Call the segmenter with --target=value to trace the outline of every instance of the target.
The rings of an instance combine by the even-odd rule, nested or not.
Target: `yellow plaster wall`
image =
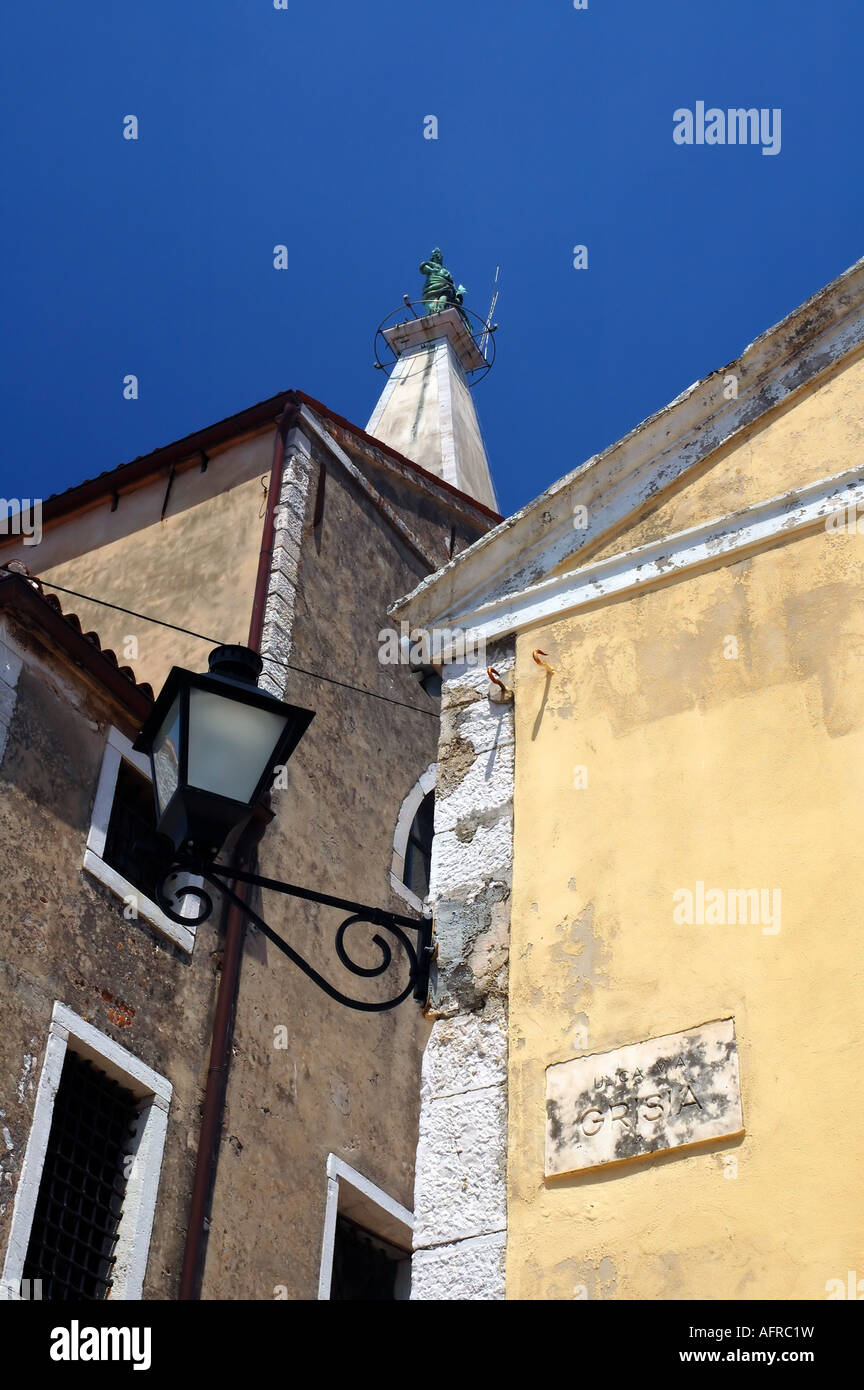
[[[729,566],[527,633],[517,645],[515,839],[511,962],[508,1298],[824,1299],[826,1282],[863,1267],[864,1237],[861,1202],[864,980],[861,961],[864,906],[861,811],[864,800],[864,536],[828,537],[822,532]],[[544,1068],[550,1063],[681,1030],[730,1013],[735,1017],[740,1054],[745,1137],[571,1177],[544,1180]],[[782,889],[781,931],[765,935],[760,925],[688,926],[673,923],[673,893],[701,880],[709,887]],[[549,652],[550,680],[530,659],[537,645]],[[837,461],[824,458],[813,469],[828,472]],[[584,766],[588,788],[573,786]]]
[[[769,415],[723,451],[714,454],[696,477],[634,526],[629,527],[589,556],[594,561],[661,538],[864,463],[864,351],[843,360],[836,368]],[[573,568],[572,560],[561,566],[562,571]]]
[[[247,642],[263,527],[264,479],[269,485],[274,433],[270,430],[236,442],[212,458],[204,474],[197,465],[175,475],[164,522],[160,517],[168,480],[166,471],[133,492],[122,495],[114,512],[108,499],[85,512],[61,520],[45,529],[41,545],[15,551],[34,573],[50,581],[227,642]],[[149,681],[157,692],[173,663],[203,670],[212,645],[95,604],[58,593],[64,612],[77,614],[85,631],[96,630],[103,645],[113,648],[121,664],[131,665],[138,680]],[[137,650],[127,645],[128,637],[137,640]]]

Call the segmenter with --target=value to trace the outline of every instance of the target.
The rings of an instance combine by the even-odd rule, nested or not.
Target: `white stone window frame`
[[[155,1211],[172,1090],[171,1083],[58,1000],[53,1009],[43,1065],[36,1096],[33,1118],[15,1197],[9,1238],[0,1285],[0,1301],[20,1301],[24,1266],[44,1166],[55,1101],[67,1048],[80,1057],[91,1061],[109,1077],[133,1093],[141,1104],[132,1149],[135,1159],[127,1182],[117,1239],[110,1302],[141,1300]]]
[[[0,639],[0,762],[3,759],[10,725],[17,698],[17,685],[22,667],[21,658]],[[0,631],[5,631],[4,627]]]
[[[134,896],[137,915],[189,954],[193,951],[196,933],[194,925],[183,926],[172,921],[155,902],[150,899],[104,860],[107,834],[121,762],[125,760],[151,782],[150,762],[145,756],[134,751],[130,740],[111,725],[108,733],[82,867],[122,901]],[[192,917],[200,910],[199,900],[190,895],[179,908],[180,915]],[[196,876],[178,876],[178,883],[201,886],[202,880]]]
[[[435,789],[437,777],[437,762],[432,762],[411,789],[402,804],[396,826],[393,843],[393,853],[390,875],[391,886],[400,897],[419,913],[424,911],[424,903],[404,882],[405,862],[411,828],[415,817],[420,806],[428,793]]]
[[[338,1215],[344,1216],[383,1241],[406,1251],[405,1270],[409,1284],[404,1290],[404,1298],[407,1302],[409,1293],[414,1220],[413,1214],[339,1157],[331,1153],[327,1157],[327,1194],[319,1285],[318,1300],[330,1300],[337,1220]]]

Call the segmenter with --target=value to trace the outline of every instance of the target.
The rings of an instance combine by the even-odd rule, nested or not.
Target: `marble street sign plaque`
[[[732,1017],[613,1050],[550,1065],[546,1070],[546,1176],[560,1175],[713,1139],[726,1138],[743,1132],[737,1048]]]

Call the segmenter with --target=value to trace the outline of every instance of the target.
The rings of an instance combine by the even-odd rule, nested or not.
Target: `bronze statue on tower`
[[[468,321],[462,307],[466,287],[461,284],[457,286],[449,270],[444,266],[442,253],[439,248],[435,248],[428,259],[421,264],[420,272],[426,276],[422,298],[428,314],[439,312],[450,306],[458,308],[467,325]]]

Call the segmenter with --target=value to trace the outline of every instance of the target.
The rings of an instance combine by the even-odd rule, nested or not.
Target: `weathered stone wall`
[[[55,999],[60,1001],[171,1082],[173,1089],[144,1297],[169,1300],[177,1295],[218,965],[216,921],[200,926],[191,958],[142,920],[126,920],[122,903],[81,868],[108,727],[112,724],[131,736],[129,717],[63,660],[10,620],[0,634],[0,710],[10,711],[5,747],[0,758],[0,1018],[0,1253],[5,1250]],[[14,708],[4,692],[10,674],[16,676]]]
[[[388,626],[387,604],[423,577],[424,568],[372,502],[318,440],[298,428],[289,436],[263,647],[265,654],[329,678],[323,680],[265,661],[268,679],[283,697],[315,711],[315,718],[287,768],[287,787],[272,795],[276,817],[261,846],[260,869],[270,876],[404,913],[410,910],[389,884],[393,837],[402,802],[437,753],[438,708],[406,671],[378,662],[378,631]],[[356,1013],[333,1001],[253,929],[247,939],[239,995],[235,1044],[205,1272],[204,1297],[223,1298],[317,1298],[327,1184],[326,1155],[335,1153],[408,1209],[412,1208],[422,1049],[429,1029],[418,1004],[410,998],[391,1014]],[[334,937],[343,913],[264,893],[261,913],[332,983],[349,994],[375,998],[376,984],[346,974],[335,956]],[[449,507],[435,516],[423,493],[390,477],[387,500],[429,547],[446,556],[452,522]],[[370,929],[359,926],[347,943],[365,965],[378,960]],[[322,468],[327,470],[321,524],[314,525]],[[411,709],[373,698],[334,681],[404,701]],[[277,1029],[287,1029],[287,1046],[276,1046]]]
[[[414,1299],[494,1300],[503,1298],[506,1233],[507,1060],[510,889],[512,863],[514,748],[513,705],[489,679],[484,665],[446,667],[438,766],[432,885],[438,953],[429,1010],[436,1021],[423,1059],[422,1096],[415,1196],[415,1248],[412,1293]],[[487,653],[506,686],[512,691],[513,648],[501,646]]]
[[[394,832],[404,798],[437,755],[438,709],[403,668],[380,664],[378,631],[389,626],[387,605],[427,574],[421,559],[321,442],[296,429],[289,437],[262,643],[267,687],[316,714],[288,769],[288,786],[273,795],[276,817],[263,842],[259,868],[267,875],[405,913],[409,910],[390,884]],[[392,1015],[353,1013],[330,1000],[254,930],[248,935],[240,987],[234,1050],[202,1296],[270,1299],[278,1287],[292,1299],[316,1297],[327,1185],[326,1154],[334,1152],[409,1209],[412,1205],[421,1054],[429,1027],[410,998]],[[4,1033],[14,1094],[26,1050],[43,1045],[54,997],[97,1024],[117,999],[133,1012],[116,1037],[175,1085],[146,1297],[175,1297],[210,1041],[210,1016],[221,958],[217,915],[201,929],[191,961],[142,925],[126,923],[110,895],[83,875],[80,865],[105,736],[105,712],[91,716],[80,742],[81,767],[67,748],[64,774],[78,789],[77,800],[57,777],[22,819],[18,803],[37,796],[18,764],[38,786],[46,731],[21,715],[11,768],[6,854],[24,855],[8,921],[19,930],[35,880],[49,884],[39,919],[45,952],[26,966],[36,1010]],[[178,474],[165,523],[159,521],[165,478],[146,485],[111,512],[109,503],[48,531],[36,558],[64,583],[215,636],[245,641],[262,527],[260,477],[268,476],[272,431],[214,459],[207,471]],[[452,495],[436,499],[423,481],[355,448],[352,459],[437,563],[477,536],[487,522]],[[122,655],[124,634],[139,634],[138,676],[157,685],[170,663],[203,669],[208,644],[66,599]],[[339,914],[266,893],[258,910],[324,975],[349,993],[365,983],[343,973],[334,953]],[[19,718],[22,696],[13,668],[0,666],[0,742],[9,716]],[[356,955],[372,966],[379,958],[368,931],[356,927]],[[55,836],[52,827],[64,807],[76,807],[74,825]],[[30,1111],[17,1118],[12,1142],[23,1151]],[[345,687],[358,686],[414,707],[384,702]],[[276,1029],[285,1026],[289,1046],[275,1047]],[[27,685],[26,709],[44,698]],[[286,661],[336,682],[288,670]],[[77,931],[69,935],[68,899]]]

